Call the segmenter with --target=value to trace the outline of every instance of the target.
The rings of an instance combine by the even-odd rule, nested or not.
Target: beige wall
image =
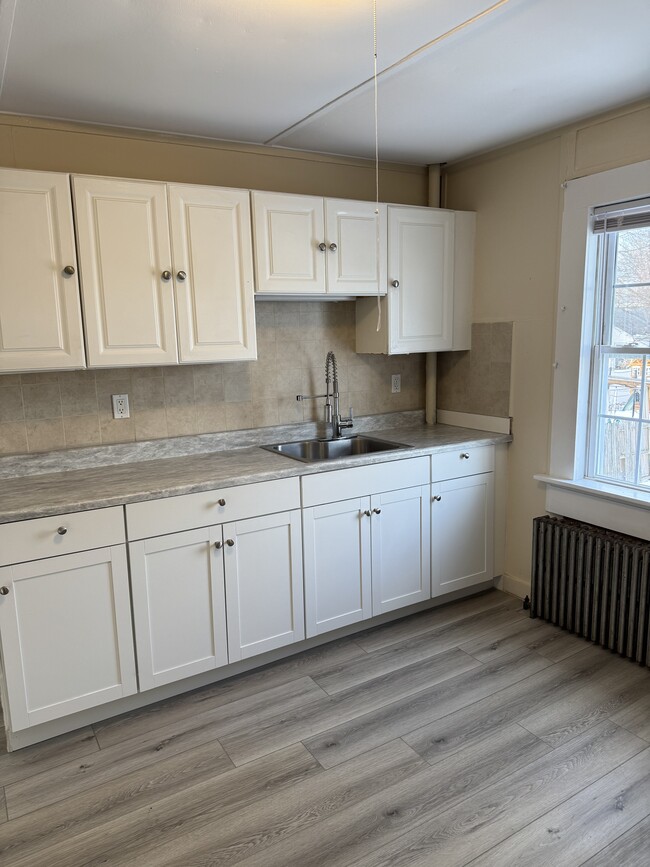
[[[318,416],[321,402],[300,404],[294,399],[297,392],[323,392],[325,352],[335,349],[340,365],[341,406],[345,413],[350,403],[358,415],[424,407],[424,355],[389,360],[381,356],[355,355],[355,303],[257,301],[259,361],[248,363],[124,369],[0,376],[0,455],[290,423]],[[258,147],[51,122],[0,115],[0,165],[17,168],[165,180],[371,200],[376,193],[373,162]],[[388,164],[380,168],[380,197],[386,201],[421,205],[427,203],[430,179],[426,168]],[[110,394],[124,392],[130,394],[131,419],[119,421],[112,420]],[[391,395],[390,374],[402,373],[402,393]]]
[[[477,210],[476,286],[473,318],[475,322],[513,322],[511,393],[514,441],[510,448],[507,510],[506,575],[529,582],[532,518],[545,512],[545,492],[543,486],[533,480],[533,474],[548,470],[549,436],[556,299],[562,200],[562,181],[650,158],[650,104],[643,103],[446,168],[445,204],[448,208]]]
[[[0,114],[0,166],[42,170],[195,183],[369,200],[375,199],[375,169],[372,161],[183,137],[135,133],[131,131],[60,123]],[[427,168],[383,163],[380,168],[380,197],[382,201],[407,204],[427,205],[429,181]]]

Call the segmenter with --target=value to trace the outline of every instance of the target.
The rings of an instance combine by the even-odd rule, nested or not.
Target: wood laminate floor
[[[525,614],[519,601],[492,590],[483,595],[435,609],[343,639],[258,670],[11,754],[0,749],[0,863],[5,867],[73,867],[91,865],[142,867],[202,867],[237,864],[247,867],[415,867],[538,865],[645,867],[650,863],[650,671]]]

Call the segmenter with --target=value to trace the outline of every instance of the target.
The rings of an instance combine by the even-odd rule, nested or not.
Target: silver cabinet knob
[[[218,501],[218,505],[222,507],[226,505],[226,501],[224,498],[220,498]]]
[[[442,498],[441,495],[434,495],[433,497],[433,501],[436,502],[440,502]]]
[[[223,543],[221,541],[217,541],[216,543],[215,541],[215,547],[218,551],[219,550],[223,547]]]
[[[233,539],[227,539],[225,542],[225,543],[228,547],[232,547],[236,544],[235,543]]]
[[[187,277],[187,275],[185,271],[181,270],[177,272],[177,280],[181,282],[185,281]]]
[[[9,594],[9,588],[5,586],[1,586],[3,587],[0,587],[0,596],[5,596]]]
[[[400,284],[399,280],[396,279],[392,281],[391,285],[395,288],[399,288]]]
[[[332,242],[329,246],[330,251],[335,252],[336,252],[338,248],[336,243]]]
[[[463,459],[468,459],[470,458],[470,454],[468,452],[464,452],[460,454],[460,458]]]
[[[63,268],[63,273],[68,276],[73,276],[76,272],[74,266],[70,265],[67,266]]]
[[[57,533],[62,536],[65,535],[68,531],[67,527],[63,526],[59,526],[57,530]]]
[[[164,270],[161,275],[162,279],[165,281],[169,281],[172,277],[172,272],[168,270]]]
[[[366,516],[369,517],[371,517],[371,513],[372,514],[370,510],[366,510],[362,513]]]
[[[321,252],[325,252],[326,250],[326,244],[323,242],[322,242],[318,244],[318,248]]]
[[[372,511],[373,513],[378,515],[381,514],[381,509],[377,508],[373,508]]]

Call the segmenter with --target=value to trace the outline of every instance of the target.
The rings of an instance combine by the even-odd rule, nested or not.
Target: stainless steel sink
[[[340,458],[378,453],[411,448],[406,445],[361,435],[330,440],[319,440],[315,439],[261,446],[263,448],[303,462],[313,462],[334,460]]]

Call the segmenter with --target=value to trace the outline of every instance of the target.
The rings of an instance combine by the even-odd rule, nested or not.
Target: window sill
[[[540,474],[533,477],[546,485],[546,508],[549,512],[600,526],[650,541],[650,493],[625,489],[607,483],[583,479],[564,479]]]

